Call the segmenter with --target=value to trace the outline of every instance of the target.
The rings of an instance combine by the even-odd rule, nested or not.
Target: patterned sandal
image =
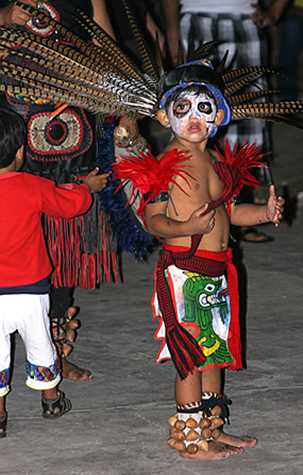
[[[2,438],[6,437],[6,433],[7,419],[7,412],[3,413],[5,414],[0,415],[0,438]]]
[[[42,403],[43,411],[42,415],[44,418],[53,419],[60,417],[66,413],[69,412],[72,407],[71,401],[65,397],[65,395],[62,391],[58,391],[58,399],[46,399],[42,398]]]

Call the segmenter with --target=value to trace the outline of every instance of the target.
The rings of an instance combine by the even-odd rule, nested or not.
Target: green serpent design
[[[185,272],[188,277],[183,286],[183,292],[185,300],[185,315],[182,321],[188,323],[193,322],[199,326],[200,330],[199,334],[196,338],[199,345],[203,346],[203,350],[206,360],[203,366],[208,366],[212,364],[220,364],[233,361],[228,349],[226,340],[219,337],[215,332],[213,326],[213,317],[212,310],[216,307],[219,309],[220,317],[223,324],[228,313],[228,308],[226,299],[220,295],[219,290],[222,284],[222,279],[214,280],[213,278],[194,273]]]

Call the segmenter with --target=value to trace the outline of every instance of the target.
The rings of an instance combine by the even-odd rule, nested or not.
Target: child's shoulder
[[[50,181],[37,175],[31,174],[32,173],[22,172],[19,171],[14,173],[14,185],[12,182],[12,186],[16,186],[31,190],[33,194],[42,187],[44,186],[44,182],[45,180]]]
[[[20,181],[24,181],[22,182],[33,184],[38,183],[41,181],[41,177],[40,176],[25,172],[17,172],[17,174],[19,177]]]
[[[215,150],[211,149],[206,149],[206,152],[209,158],[213,163],[221,161],[220,160],[218,153]]]
[[[177,147],[171,146],[171,144],[169,144],[160,152],[156,155],[157,160],[159,161],[170,152],[172,151],[170,150],[178,150]]]
[[[32,182],[37,181],[37,177],[34,175],[24,172],[17,171],[14,171],[6,173],[2,175],[1,175],[3,179],[7,178],[9,179],[13,179],[14,182],[16,180],[20,182],[26,181],[30,181]]]

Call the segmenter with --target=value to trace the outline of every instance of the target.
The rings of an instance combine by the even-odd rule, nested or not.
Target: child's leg
[[[220,367],[217,367],[213,368],[207,369],[202,372],[202,392],[206,392],[221,393],[221,369]]]
[[[243,449],[229,446],[228,445],[210,440],[210,431],[208,427],[210,423],[209,419],[205,418],[201,408],[201,394],[202,396],[201,372],[193,371],[193,373],[188,375],[183,381],[177,373],[175,384],[175,395],[177,406],[177,414],[170,419],[170,433],[171,437],[167,440],[170,447],[178,450],[183,458],[211,459],[222,458],[234,454],[241,453]]]
[[[42,392],[42,403],[43,411],[42,416],[45,418],[57,418],[68,412],[72,406],[70,400],[66,398],[63,392],[58,390],[58,386],[53,387],[55,388],[44,390]]]
[[[223,420],[229,412],[227,408],[227,404],[224,404],[224,395],[222,399],[221,394],[222,387],[221,378],[221,368],[214,368],[203,371],[202,376],[202,402],[205,396],[208,397],[209,393],[214,394],[213,399],[215,399],[212,405],[215,405],[218,401],[218,405],[222,407]],[[217,439],[219,441],[223,443],[228,444],[235,447],[251,447],[257,444],[257,439],[247,436],[243,436],[239,437],[227,434],[223,430],[223,426],[221,426],[221,432]],[[218,398],[216,402],[216,397]]]
[[[1,396],[3,397],[0,397],[0,416],[4,414],[5,412],[5,396]]]
[[[28,375],[26,383],[30,388],[41,391],[42,389],[42,395],[43,417],[53,418],[61,416],[71,409],[71,402],[65,397],[64,393],[58,390],[58,385],[60,381],[59,362],[57,356],[56,349],[51,338],[50,327],[50,323],[48,315],[49,309],[49,300],[48,295],[35,295],[27,294],[22,298],[24,309],[22,316],[20,316],[18,324],[18,330],[26,348],[27,364],[27,373]]]
[[[47,400],[48,399],[57,399],[58,397],[58,386],[53,387],[55,388],[44,390],[42,391],[42,395],[43,399]]]
[[[1,396],[3,397],[0,397],[0,438],[2,438],[6,436],[6,429],[7,417],[7,413],[5,410],[5,396]]]
[[[10,334],[14,332],[16,328],[16,323],[14,317],[14,313],[12,312],[11,303],[13,297],[9,295],[0,295],[0,329],[1,327],[0,336],[0,438],[6,437],[7,413],[5,407],[6,396],[9,391],[10,369],[11,359],[10,361],[11,347],[11,339]]]
[[[177,405],[183,405],[191,403],[195,401],[201,402],[201,373],[194,370],[192,374],[188,374],[187,378],[182,380],[178,374],[177,374],[175,382],[175,397]]]
[[[50,329],[50,321],[48,316],[49,308],[49,299],[48,295],[42,295],[26,294],[23,296],[17,295],[22,298],[23,308],[23,313],[20,317],[18,323],[18,331],[24,343],[26,351],[27,369],[27,377],[26,384],[32,389],[45,391],[53,388],[59,384],[61,378],[59,363],[55,346],[52,341]]]

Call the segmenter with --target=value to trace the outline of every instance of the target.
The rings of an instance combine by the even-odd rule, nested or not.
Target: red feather
[[[149,147],[149,154],[139,151],[140,156],[133,156],[117,157],[119,161],[113,164],[114,178],[121,180],[118,190],[130,181],[133,185],[133,189],[127,205],[135,198],[138,191],[141,194],[139,207],[136,214],[143,213],[145,207],[148,203],[152,202],[164,191],[169,191],[172,182],[181,189],[186,194],[187,194],[175,180],[176,176],[182,177],[190,189],[190,185],[187,178],[192,176],[183,169],[189,167],[182,164],[190,158],[187,151],[179,151],[176,149],[171,150],[167,153],[159,160],[152,154]],[[148,197],[144,196],[148,194]]]
[[[140,199],[139,206],[136,214],[143,214],[145,207],[148,203],[154,202],[161,192],[169,190],[172,183],[179,187],[186,194],[187,194],[175,180],[176,176],[182,177],[190,189],[190,187],[187,177],[194,179],[184,168],[190,168],[183,163],[190,158],[187,151],[179,151],[176,149],[172,149],[159,160],[152,154],[149,147],[149,153],[139,152],[140,156],[130,155],[122,158],[117,157],[119,161],[113,164],[114,174],[114,179],[119,179],[121,182],[117,191],[128,182],[132,182],[133,188],[129,199],[127,205],[134,199],[136,199],[139,193]],[[214,163],[214,168],[224,186],[222,194],[218,199],[210,203],[205,213],[225,202],[230,215],[231,201],[232,197],[239,194],[243,186],[255,187],[259,187],[258,180],[249,172],[252,168],[264,166],[260,159],[266,154],[260,154],[261,148],[253,144],[246,144],[245,141],[238,151],[238,141],[231,150],[228,139],[224,144],[220,142],[223,148],[223,154],[215,147],[220,161]]]
[[[260,154],[261,147],[256,146],[256,144],[246,144],[245,140],[238,151],[238,141],[231,150],[230,145],[227,139],[224,144],[220,142],[223,147],[223,153],[220,152],[216,146],[215,148],[221,162],[215,162],[214,167],[224,185],[224,190],[220,199],[221,203],[225,201],[229,215],[230,213],[231,201],[232,197],[237,196],[240,192],[243,186],[254,187],[260,187],[258,180],[254,177],[250,171],[253,168],[266,166],[259,160],[267,154]],[[230,174],[226,173],[226,165],[229,167]],[[229,191],[232,187],[232,195],[228,196]]]

